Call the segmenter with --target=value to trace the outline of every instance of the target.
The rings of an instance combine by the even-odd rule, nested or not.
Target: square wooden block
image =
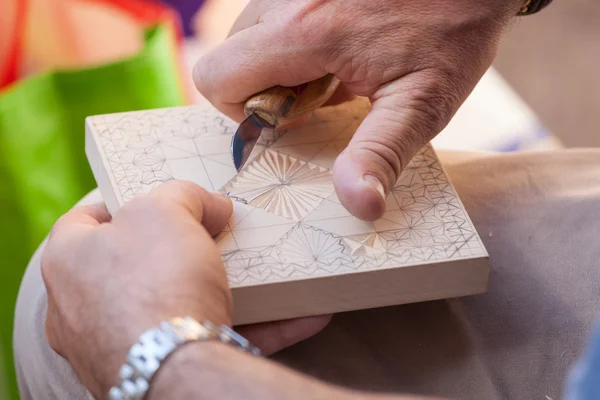
[[[331,168],[336,157],[345,147],[369,109],[369,102],[358,98],[351,103],[319,110],[307,125],[289,132],[265,132],[245,168],[237,174],[230,153],[231,138],[238,125],[208,105],[182,107],[88,117],[86,124],[86,152],[100,190],[111,213],[115,213],[125,202],[171,179],[190,180],[209,190],[219,190],[228,194],[234,202],[234,212],[225,230],[215,238],[221,252],[234,298],[234,322],[242,324],[392,305],[477,294],[486,291],[488,276],[487,253],[468,215],[430,145],[425,146],[411,161],[388,196],[387,212],[380,220],[368,222],[352,217],[339,202],[332,183]]]

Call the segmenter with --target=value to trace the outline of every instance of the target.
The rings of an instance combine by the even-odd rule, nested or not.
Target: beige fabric
[[[472,297],[339,314],[321,334],[275,356],[280,362],[331,382],[368,390],[430,394],[459,399],[560,399],[566,372],[580,353],[599,311],[600,257],[600,150],[572,150],[560,152],[498,155],[444,153],[441,158],[491,255],[491,271],[489,293]],[[44,339],[43,325],[46,298],[39,271],[39,251],[32,260],[23,282],[16,313],[15,353],[22,399],[82,399],[87,394],[67,364],[50,350]],[[98,192],[93,192],[84,202],[98,201]]]

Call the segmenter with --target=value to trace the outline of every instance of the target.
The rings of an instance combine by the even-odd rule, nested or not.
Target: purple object
[[[161,0],[162,2],[171,6],[180,16],[185,37],[191,36],[195,33],[192,28],[192,22],[194,16],[204,3],[204,0]]]

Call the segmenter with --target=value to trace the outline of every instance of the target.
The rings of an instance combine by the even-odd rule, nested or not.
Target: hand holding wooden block
[[[209,106],[192,106],[89,117],[87,121],[87,154],[99,187],[112,214],[127,201],[170,179],[190,180],[209,190],[222,190],[234,200],[234,213],[226,229],[215,239],[223,257],[234,298],[234,322],[242,324],[461,296],[485,292],[488,278],[487,253],[461,202],[440,165],[433,149],[428,145],[411,161],[388,197],[387,213],[378,221],[366,222],[351,216],[338,201],[331,180],[331,168],[336,157],[345,147],[369,108],[368,100],[358,99],[352,103],[318,110],[308,125],[287,133],[265,132],[243,171],[237,174],[232,162],[229,145],[237,124]]]

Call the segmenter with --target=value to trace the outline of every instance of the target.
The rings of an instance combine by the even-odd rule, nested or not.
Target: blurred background
[[[190,70],[196,59],[225,38],[231,25],[248,0],[0,0],[0,392],[0,399],[18,399],[11,352],[13,312],[20,281],[29,259],[56,219],[95,186],[84,152],[84,118],[89,115],[199,103],[205,100],[194,91]],[[504,37],[496,61],[449,125],[433,142],[441,149],[468,149],[507,152],[514,151],[545,151],[567,147],[600,145],[600,72],[600,2],[596,0],[555,0],[551,6],[537,15],[515,19]]]

